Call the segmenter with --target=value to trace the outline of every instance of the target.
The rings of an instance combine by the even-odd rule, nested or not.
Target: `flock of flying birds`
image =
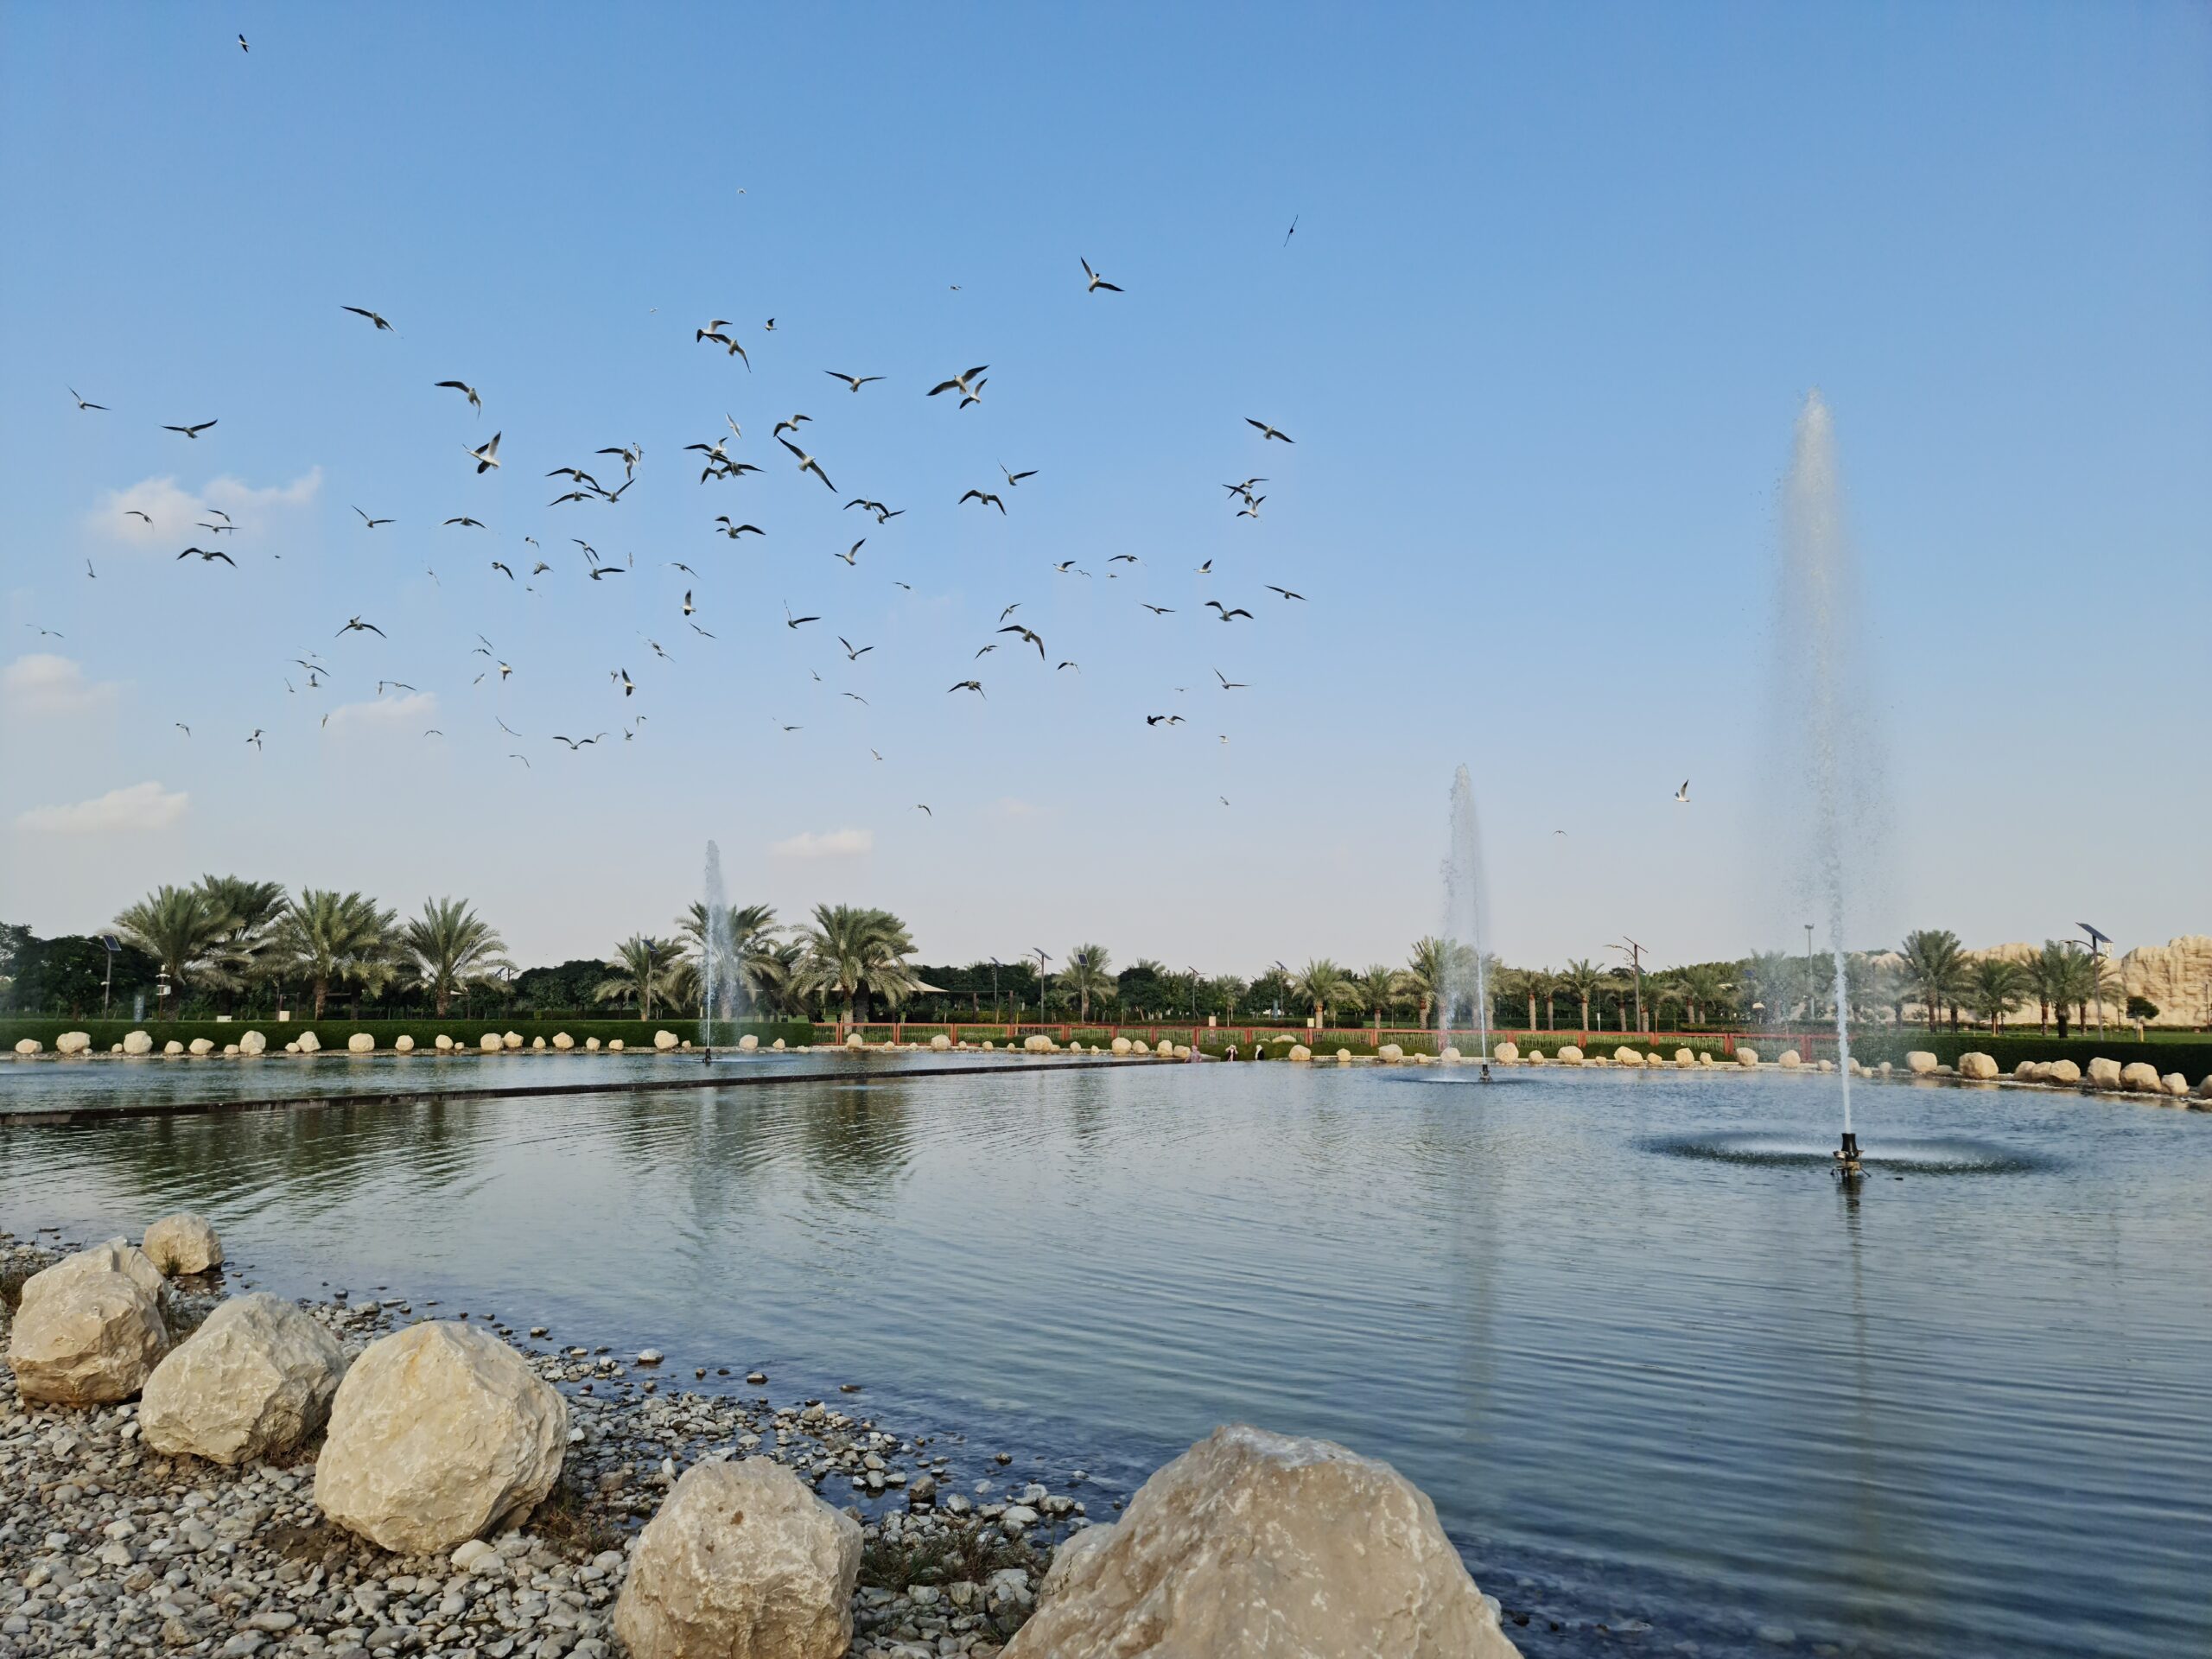
[[[557,483],[546,511],[618,505],[638,482],[645,456],[641,444],[628,442],[600,448],[584,464],[551,467],[543,476]],[[990,636],[965,659],[943,695],[990,699],[984,677],[973,664],[1004,649],[1018,663],[1033,649],[1039,671],[1053,676],[1081,671],[1076,658],[1054,653],[1043,634],[1016,614],[1023,607],[1018,599],[1001,609]],[[700,457],[695,488],[728,485],[764,472],[762,464],[741,454],[745,435],[738,420],[725,414],[726,432],[683,446],[683,454]],[[385,626],[367,614],[354,613],[334,629],[330,641],[291,658],[309,691],[319,690],[338,675],[329,654],[358,652],[359,641],[393,643]],[[755,453],[793,467],[803,478],[810,476],[834,498],[842,495],[823,457],[812,453],[814,418],[804,411],[774,422],[768,436],[778,449]],[[226,544],[239,528],[227,512],[212,507],[194,528],[203,534],[175,554],[175,559],[238,569],[238,560]],[[989,381],[989,363],[970,365],[926,388],[922,397],[948,401],[955,415],[982,404]],[[1039,470],[1010,468],[999,463],[1002,481],[988,488],[969,487],[951,500],[952,507],[1008,515],[1008,502]],[[485,555],[491,573],[525,588],[556,570],[536,537],[525,535],[520,541],[531,551],[521,556]],[[845,665],[858,664],[878,650],[874,643],[856,644],[820,614],[795,614],[787,601],[782,607],[784,626],[793,632],[817,625],[836,639]],[[729,318],[711,318],[694,330],[694,347],[715,347],[753,371],[753,358]],[[595,582],[631,575],[636,568],[634,555],[608,559],[584,537],[568,538],[582,552],[585,578]],[[1269,478],[1256,474],[1222,486],[1236,518],[1258,520]],[[505,683],[517,671],[489,638],[480,632],[468,655],[485,658],[471,683]],[[666,565],[687,577],[677,620],[709,641],[719,637],[698,620],[695,595],[703,585],[691,565],[671,559]],[[460,444],[476,477],[499,470],[516,456],[502,454],[503,427],[480,442]],[[887,528],[909,511],[861,493],[843,499],[840,512],[861,512],[874,532]],[[826,367],[822,372],[850,396],[895,396],[885,376]],[[720,512],[709,518],[701,512],[705,527],[734,543],[748,536],[766,539],[768,531],[743,513]],[[1251,607],[1214,597],[1201,607],[1224,627],[1257,620]],[[454,393],[480,420],[486,404],[477,386],[458,377],[431,382],[433,390]],[[626,664],[607,667],[607,696],[629,705],[640,690]],[[163,425],[161,429],[195,445],[215,435],[220,422],[212,417]],[[397,333],[388,317],[370,306],[346,304],[337,308],[378,336]],[[588,734],[549,733],[543,740],[576,754],[612,737],[612,729]],[[1084,257],[1078,261],[1086,296],[1121,295],[1124,288],[1109,280]],[[1245,417],[1261,449],[1274,442],[1294,449],[1294,438],[1268,421]],[[484,520],[466,511],[446,517],[437,525],[441,531],[489,533]],[[1137,575],[1143,560],[1125,551],[1104,561],[1109,581]],[[355,505],[352,508],[365,534],[380,532],[399,521]],[[830,556],[856,570],[870,536],[863,535]],[[1147,729],[1185,725],[1184,713],[1140,711]],[[637,741],[647,716],[632,712],[617,725],[625,743]],[[1175,615],[1177,607],[1135,598],[1132,607],[1154,620]],[[1225,694],[1248,690],[1249,684],[1213,668],[1214,690]],[[1052,563],[1058,576],[1088,580],[1094,575],[1072,558]],[[111,413],[110,406],[79,395],[73,386],[68,391],[80,414]],[[378,700],[391,691],[416,692],[414,683],[383,677],[375,681]],[[1307,595],[1286,587],[1266,585],[1283,602],[1304,602]],[[657,659],[671,659],[663,644],[640,632],[639,638]],[[257,725],[244,741],[260,752],[269,728]],[[989,683],[1019,671],[1001,657]],[[517,741],[524,734],[495,715],[498,728]],[[865,705],[869,700],[861,692],[847,689],[839,695]],[[154,527],[152,517],[135,507],[121,510]],[[1214,575],[1211,557],[1195,569],[1201,578]],[[443,728],[429,727],[423,734],[427,740],[444,737]],[[518,747],[509,756],[528,767],[531,759]],[[783,732],[802,731],[803,727],[776,721]],[[287,674],[284,689],[296,696],[300,689]],[[777,321],[770,316],[761,332],[773,335]],[[190,727],[181,721],[173,723],[189,739]],[[912,593],[912,584],[897,581],[893,585]],[[930,814],[928,804],[917,802],[915,810]],[[86,575],[98,575],[88,560]]]

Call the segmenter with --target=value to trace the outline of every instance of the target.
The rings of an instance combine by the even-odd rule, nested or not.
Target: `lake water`
[[[240,1279],[292,1294],[378,1287],[623,1351],[655,1344],[686,1387],[692,1365],[765,1366],[779,1402],[861,1382],[868,1410],[904,1432],[945,1429],[1122,1491],[1222,1420],[1326,1436],[1391,1461],[1429,1493],[1484,1588],[1532,1618],[1510,1632],[1529,1655],[1817,1650],[1906,1656],[2205,1655],[2212,1634],[2212,1116],[2073,1096],[1892,1085],[1855,1096],[1869,1176],[1849,1193],[1821,1166],[1833,1137],[1833,1081],[1774,1076],[1513,1072],[1484,1089],[1469,1071],[1156,1066],[945,1078],[796,1077],[766,1086],[126,1119],[88,1127],[0,1126],[0,1225],[95,1237],[189,1206],[217,1220]],[[144,1089],[165,1069],[83,1065],[70,1089]]]

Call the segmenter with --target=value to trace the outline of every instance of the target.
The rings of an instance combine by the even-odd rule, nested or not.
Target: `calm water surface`
[[[1224,1419],[1332,1437],[1392,1461],[1430,1493],[1484,1588],[1534,1618],[1514,1634],[1530,1655],[1815,1649],[1911,1656],[2192,1655],[2212,1650],[2212,1116],[2062,1096],[1891,1086],[1857,1097],[1862,1140],[1894,1158],[1848,1195],[1821,1166],[1832,1136],[1833,1089],[1812,1078],[1519,1072],[1486,1089],[1463,1073],[1211,1065],[889,1081],[865,1090],[820,1077],[725,1090],[399,1104],[0,1129],[0,1225],[98,1236],[188,1205],[215,1217],[243,1278],[290,1294],[381,1286],[587,1341],[664,1348],[671,1367],[766,1365],[779,1400],[860,1380],[870,1409],[900,1429],[950,1428],[1126,1486]]]

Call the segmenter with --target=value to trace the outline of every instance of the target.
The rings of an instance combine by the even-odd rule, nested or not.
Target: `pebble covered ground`
[[[857,1414],[857,1400],[772,1405],[767,1396],[685,1391],[664,1365],[578,1346],[552,1346],[543,1326],[522,1332],[479,1319],[515,1345],[570,1402],[570,1445],[559,1486],[524,1529],[434,1558],[397,1557],[329,1524],[313,1503],[315,1442],[282,1463],[225,1466],[146,1453],[138,1443],[136,1402],[86,1409],[23,1403],[0,1365],[0,1659],[137,1653],[490,1659],[600,1659],[620,1652],[611,1620],[634,1537],[685,1467],[718,1459],[767,1456],[791,1467],[864,1524],[864,1556],[854,1601],[854,1656],[994,1655],[1027,1618],[1056,1541],[1090,1522],[1079,1470],[1058,1491],[1006,1473],[1013,1454],[992,1453],[956,1492],[955,1459],[976,1454],[922,1437],[904,1439]],[[301,1304],[333,1330],[349,1353],[417,1319],[467,1316],[385,1294],[372,1301],[334,1291],[327,1302]],[[0,1340],[24,1280],[65,1252],[0,1235]],[[221,1299],[214,1284],[184,1282],[168,1290],[171,1331],[181,1339]]]

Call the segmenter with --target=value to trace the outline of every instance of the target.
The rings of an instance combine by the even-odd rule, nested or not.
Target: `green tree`
[[[200,888],[166,886],[118,914],[114,924],[122,938],[152,957],[169,978],[179,996],[188,982],[222,983],[225,972],[213,954],[229,918]]]
[[[1404,1001],[1406,991],[1403,973],[1385,964],[1376,963],[1370,965],[1356,978],[1355,986],[1365,1007],[1373,1014],[1377,1045],[1381,1040],[1381,1033],[1386,1007]]]
[[[265,977],[270,945],[288,899],[282,883],[211,874],[203,875],[198,887],[225,919],[210,952],[221,970],[226,1007],[230,1003],[229,991]]]
[[[1287,979],[1286,989],[1290,997],[1311,1007],[1317,1026],[1325,1023],[1329,1012],[1337,1007],[1359,1008],[1364,1001],[1359,987],[1351,976],[1329,958],[1311,959]]]
[[[726,959],[716,961],[715,977],[719,999],[721,990],[741,985],[758,1002],[781,985],[784,963],[774,948],[779,931],[773,908],[764,904],[727,907]],[[694,901],[677,924],[679,936],[684,943],[684,957],[678,973],[677,994],[701,1003],[702,1014],[721,1018],[721,1011],[703,1008],[709,928],[708,909],[703,901]]]
[[[1993,1033],[2001,1029],[2004,1018],[2019,1007],[2029,987],[2028,975],[2021,964],[1993,956],[1974,963],[1967,990],[1975,1018],[1987,1022]]]
[[[677,978],[681,950],[674,942],[650,936],[632,935],[603,964],[607,976],[595,988],[595,999],[603,1002],[636,1002],[640,1021],[650,1020],[656,1001],[667,998]]]
[[[1094,997],[1103,1001],[1110,1000],[1117,994],[1116,982],[1109,972],[1109,958],[1105,947],[1093,943],[1080,944],[1071,950],[1058,977],[1063,989],[1077,999],[1077,1021],[1088,1022],[1090,1002]]]
[[[1725,965],[1717,963],[1699,963],[1682,969],[1675,977],[1682,995],[1689,1024],[1694,1030],[1726,1005],[1735,990],[1734,977]]]
[[[1592,999],[1599,993],[1607,982],[1605,974],[1589,959],[1571,959],[1560,977],[1561,988],[1578,998],[1580,1007],[1580,1030],[1586,1032],[1590,1029],[1590,1014]]]
[[[426,899],[421,916],[406,923],[398,940],[407,959],[406,970],[410,983],[431,995],[437,1016],[445,1017],[453,996],[467,986],[486,983],[502,970],[513,971],[503,939],[463,901],[451,899]]]
[[[1923,1002],[1929,1030],[1933,1031],[1939,1005],[1950,1007],[1952,1027],[1956,1029],[1956,1004],[1968,987],[1970,970],[1960,939],[1950,930],[1918,930],[1908,935],[1899,950],[1908,991]]]
[[[874,908],[822,904],[814,907],[812,925],[802,931],[790,984],[800,997],[840,1000],[847,1023],[865,1014],[868,996],[874,995],[893,1007],[921,983],[904,959],[915,950],[904,923],[887,911]]]
[[[385,981],[393,969],[395,914],[359,892],[341,894],[334,890],[306,889],[286,907],[276,925],[269,954],[271,959],[309,985],[315,1020],[322,1019],[330,989],[350,980],[358,986],[373,988]]]
[[[1427,935],[1414,943],[1408,964],[1402,975],[1402,994],[1418,1000],[1420,1024],[1424,1030],[1429,1027],[1432,1010],[1449,988],[1453,956],[1451,946],[1440,938]]]

